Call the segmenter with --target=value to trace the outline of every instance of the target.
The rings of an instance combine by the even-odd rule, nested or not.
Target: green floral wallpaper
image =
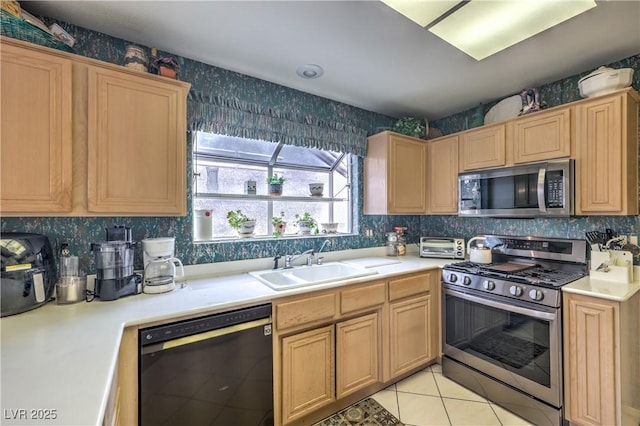
[[[95,272],[89,244],[105,240],[105,228],[116,225],[131,226],[134,240],[139,241],[147,237],[176,236],[176,255],[186,264],[194,264],[272,256],[276,254],[293,253],[312,248],[319,248],[325,238],[281,240],[246,240],[234,242],[203,244],[192,244],[192,213],[184,217],[119,217],[107,218],[91,217],[57,218],[53,217],[11,218],[3,217],[0,221],[1,232],[20,231],[47,234],[55,243],[68,242],[72,252],[80,257],[82,269],[87,273]],[[410,234],[409,242],[416,242],[420,235],[455,235],[467,238],[481,233],[526,234],[581,238],[586,230],[607,226],[619,230],[640,231],[638,217],[615,218],[610,217],[532,220],[500,219],[461,219],[455,216],[364,216],[360,210],[355,216],[356,229],[360,229],[360,235],[332,237],[331,251],[384,245],[384,233],[396,226],[407,226]],[[395,119],[324,98],[184,58],[178,58],[181,64],[180,79],[191,82],[194,90],[301,114],[309,114],[328,121],[336,121],[364,129],[370,134],[393,127]],[[126,47],[130,41],[115,38],[63,22],[57,22],[68,32],[76,38],[75,53],[112,63],[122,64]],[[542,98],[552,106],[577,99],[577,75],[541,87]],[[466,129],[475,108],[431,123],[446,134]],[[635,69],[634,87],[640,87],[640,55],[610,64],[614,67],[631,66]],[[355,178],[355,194],[362,206],[362,159],[359,158]],[[192,173],[191,154],[192,146],[188,146],[188,174]],[[141,248],[136,251],[136,266],[142,268]],[[365,229],[374,229],[374,237],[364,237]],[[190,190],[188,196],[188,210],[192,206]],[[485,112],[495,103],[484,105]]]

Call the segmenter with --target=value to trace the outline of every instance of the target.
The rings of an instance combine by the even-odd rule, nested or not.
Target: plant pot
[[[254,232],[256,224],[257,223],[253,220],[251,221],[246,221],[242,224],[241,228],[238,229],[238,234],[242,237],[252,236]]]
[[[310,183],[309,186],[310,195],[313,196],[317,196],[319,197],[323,195],[324,183]]]
[[[299,229],[299,234],[304,235],[310,235],[311,231],[310,222],[311,221],[301,220],[297,222],[297,225]]]
[[[282,236],[285,234],[287,222],[282,222],[274,226],[273,235],[276,237]]]
[[[279,196],[282,194],[283,184],[268,184],[268,188],[269,194],[275,196]]]
[[[160,65],[158,69],[158,74],[165,77],[175,79],[177,79],[177,71],[174,69],[164,66]]]

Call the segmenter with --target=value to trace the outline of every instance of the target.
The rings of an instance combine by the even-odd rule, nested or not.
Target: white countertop
[[[142,294],[108,302],[97,301],[70,305],[58,305],[53,302],[32,311],[0,319],[1,425],[100,425],[106,405],[123,329],[128,326],[139,325],[186,315],[208,314],[271,301],[281,297],[439,267],[451,263],[450,259],[420,259],[415,252],[400,257],[385,257],[383,248],[375,248],[324,253],[326,263],[339,260],[367,266],[377,263],[364,258],[376,257],[383,260],[397,260],[398,263],[373,268],[378,274],[340,282],[275,292],[245,272],[272,268],[272,259],[264,259],[186,266],[187,279],[184,286],[168,293],[153,295]],[[615,300],[624,301],[640,289],[640,282],[628,285],[591,280],[587,277],[562,288],[567,291]],[[44,412],[55,413],[55,419],[37,419],[32,415]]]
[[[614,281],[607,281],[586,277],[561,287],[564,292],[580,294],[588,296],[622,302],[626,301],[633,296],[636,292],[640,291],[640,281],[637,280],[633,283],[627,284]]]
[[[109,302],[98,301],[68,305],[58,305],[54,302],[28,312],[0,319],[1,347],[0,356],[2,425],[100,425],[106,405],[123,328],[185,315],[206,314],[267,302],[281,297],[353,283],[379,279],[387,276],[440,267],[452,261],[445,259],[421,259],[414,253],[394,258],[398,263],[374,268],[378,274],[340,282],[282,291],[275,291],[262,284],[245,271],[267,269],[273,266],[270,259],[230,262],[186,267],[188,279],[183,287],[167,293],[154,295],[140,294]],[[384,257],[384,248],[325,253],[325,262],[375,256]],[[33,415],[45,413],[48,409],[50,414],[55,413],[55,419],[38,419]]]

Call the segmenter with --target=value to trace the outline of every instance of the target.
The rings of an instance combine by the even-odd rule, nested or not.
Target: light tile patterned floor
[[[531,424],[506,410],[490,402],[467,389],[443,376],[440,365],[435,364],[382,391],[371,396],[407,426],[456,425],[529,425]]]

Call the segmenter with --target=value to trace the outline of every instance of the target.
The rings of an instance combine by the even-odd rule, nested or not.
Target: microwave
[[[574,160],[567,159],[462,173],[458,175],[459,193],[459,216],[478,217],[567,217],[573,214],[574,174]]]
[[[453,259],[465,259],[465,242],[463,238],[435,237],[420,237],[420,257],[448,258]]]

